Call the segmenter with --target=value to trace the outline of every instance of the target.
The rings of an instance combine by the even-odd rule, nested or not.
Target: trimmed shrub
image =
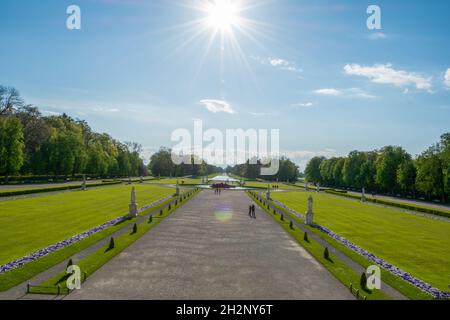
[[[290,221],[290,229],[293,230],[294,230],[294,226],[292,221]]]
[[[306,231],[304,234],[304,241],[309,242],[308,234]]]
[[[364,271],[361,275],[360,282],[360,286],[362,290],[367,290],[367,277],[365,272]]]
[[[109,244],[108,249],[113,249],[115,246],[115,242],[113,237],[111,237]]]
[[[66,269],[68,268],[68,267],[73,265],[73,260],[72,259],[68,259],[70,260],[68,261]]]
[[[152,223],[153,221],[153,217],[154,216],[150,215],[148,221],[148,223]]]
[[[163,214],[163,209],[161,209],[159,215],[162,216]]]
[[[133,229],[132,234],[136,234],[138,230],[137,228],[137,224],[136,223],[133,225]]]
[[[324,257],[326,260],[330,260],[330,255],[328,247],[326,247],[324,251]]]
[[[282,213],[281,216],[280,220],[283,221],[284,221],[284,215]]]

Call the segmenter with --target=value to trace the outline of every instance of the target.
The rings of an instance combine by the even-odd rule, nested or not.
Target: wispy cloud
[[[349,75],[360,76],[369,78],[371,82],[379,84],[387,84],[399,87],[409,87],[413,86],[419,90],[426,90],[430,92],[432,87],[431,78],[427,78],[412,72],[408,72],[403,70],[397,70],[393,68],[391,64],[379,64],[372,66],[362,66],[358,64],[348,64],[344,66],[344,72]]]
[[[444,77],[444,83],[446,87],[450,88],[450,68],[448,69],[447,70]]]
[[[100,107],[96,107],[92,110],[99,113],[116,113],[120,112],[120,109],[116,108],[110,108]]]
[[[337,96],[342,95],[342,92],[340,90],[333,88],[322,88],[324,89],[319,89],[314,91],[315,94],[329,96]]]
[[[319,95],[325,96],[329,96],[351,98],[371,99],[375,99],[378,97],[376,96],[368,93],[361,89],[357,88],[340,89],[330,88],[325,88],[323,89],[319,89],[314,91],[313,93]]]
[[[374,32],[376,33],[372,33],[367,37],[371,40],[378,40],[387,39],[388,37],[385,33],[381,32]]]
[[[328,148],[325,148],[327,149],[317,151],[297,150],[291,150],[283,153],[291,159],[300,166],[300,169],[303,170],[305,169],[308,162],[313,158],[317,156],[321,156],[329,158],[331,157],[338,156],[336,150]]]
[[[209,111],[213,113],[220,113],[220,112],[232,114],[235,113],[235,112],[232,107],[228,102],[221,100],[205,99],[200,101],[201,104]]]
[[[252,56],[252,58],[260,63],[260,64],[267,65],[278,68],[278,69],[283,70],[294,72],[302,72],[302,69],[298,68],[295,63],[296,62],[289,61],[281,58],[275,57],[258,57]]]
[[[271,116],[274,114],[267,112],[249,112],[250,115],[257,117]]]
[[[311,102],[307,102],[305,103],[297,103],[291,104],[291,107],[302,107],[306,108],[313,107],[314,104]]]

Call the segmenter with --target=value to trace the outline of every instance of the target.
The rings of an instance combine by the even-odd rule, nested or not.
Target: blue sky
[[[195,21],[207,18],[208,14],[199,9],[202,0],[158,0],[146,1],[132,0],[48,1],[2,0],[0,4],[0,35],[2,42],[0,53],[0,84],[17,87],[27,102],[37,105],[47,114],[67,112],[71,116],[87,120],[95,130],[109,133],[119,140],[140,142],[148,154],[162,146],[174,146],[170,139],[171,133],[178,128],[192,129],[194,119],[202,119],[206,128],[254,128],[281,129],[281,151],[303,166],[314,155],[344,155],[353,150],[371,150],[392,144],[402,146],[415,156],[436,141],[442,133],[450,131],[450,70],[450,40],[450,1],[410,1],[402,0],[374,1],[240,0],[239,21],[223,34],[223,49],[218,35],[207,49],[214,28]],[[66,25],[66,7],[76,3],[81,9],[82,30],[67,30]],[[366,9],[371,4],[379,5],[382,11],[382,30],[368,30]]]

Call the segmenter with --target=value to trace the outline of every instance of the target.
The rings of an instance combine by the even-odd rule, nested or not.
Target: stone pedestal
[[[267,200],[271,200],[271,192],[270,187],[269,185],[266,193],[266,198]]]
[[[131,193],[131,200],[129,206],[129,217],[133,218],[137,217],[138,213],[138,206],[135,199],[135,189],[133,186]]]
[[[86,181],[86,177],[87,176],[83,175],[83,180],[82,185],[81,187],[82,191],[86,191],[87,189]]]
[[[180,192],[179,183],[177,179],[176,190],[176,191],[175,195],[178,196],[180,195]]]
[[[305,214],[305,221],[306,225],[312,226],[314,225],[313,216],[314,218],[313,205],[313,199],[311,195],[308,200],[308,210]]]
[[[365,188],[363,186],[362,191],[361,202],[366,202]]]

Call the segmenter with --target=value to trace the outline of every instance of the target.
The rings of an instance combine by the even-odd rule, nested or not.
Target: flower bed
[[[445,292],[433,287],[425,282],[419,279],[414,277],[410,274],[393,265],[389,263],[369,252],[363,249],[355,244],[344,238],[336,234],[332,231],[322,226],[316,224],[315,227],[316,228],[334,239],[338,241],[350,249],[365,257],[371,261],[379,265],[391,273],[401,278],[405,281],[413,285],[423,291],[439,299],[450,299],[450,292]],[[272,200],[274,203],[284,209],[288,212],[304,220],[306,220],[304,216],[294,210],[279,202],[274,200]]]
[[[0,266],[0,274],[10,271],[42,257],[63,248],[73,244],[91,235],[103,230],[107,228],[123,221],[127,219],[127,215],[126,215],[107,222],[101,225],[67,239],[45,248],[13,261],[4,265]],[[139,209],[138,212],[140,213],[150,208],[171,199],[175,196],[172,195],[167,197],[160,199],[154,202]]]

